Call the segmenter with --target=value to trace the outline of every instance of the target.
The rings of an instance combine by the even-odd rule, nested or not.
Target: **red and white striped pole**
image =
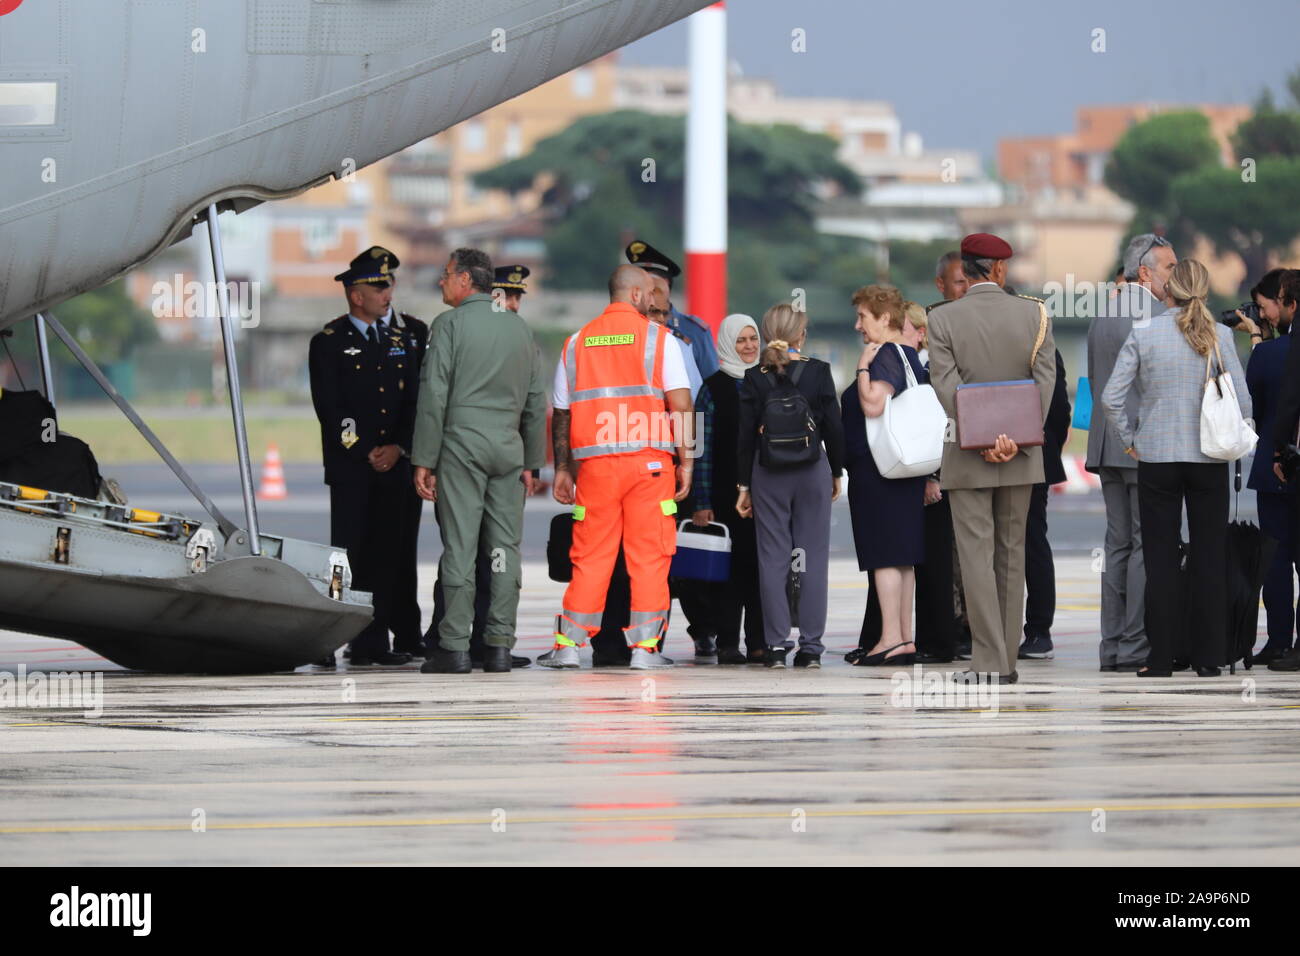
[[[692,15],[689,20],[689,106],[686,134],[685,233],[687,310],[710,326],[715,335],[727,312],[726,275],[727,222],[727,62],[725,6],[720,1]]]

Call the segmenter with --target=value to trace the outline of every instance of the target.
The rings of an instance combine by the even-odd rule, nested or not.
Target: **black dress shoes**
[[[745,665],[748,661],[748,657],[737,648],[719,648],[717,652],[717,663],[720,665]]]
[[[468,674],[472,672],[472,664],[468,651],[447,651],[438,647],[421,667],[421,673]]]
[[[335,655],[331,653],[328,655],[314,662],[313,661],[314,666],[333,669],[337,666]]]
[[[384,651],[372,656],[366,656],[354,651],[349,662],[351,667],[370,666],[374,665],[383,666],[399,666],[409,663],[412,659],[410,654],[388,651]]]
[[[512,656],[506,646],[486,646],[484,656],[483,667],[484,673],[505,673],[510,671],[512,666]]]
[[[1216,677],[1220,676],[1220,668],[1216,667],[1196,665],[1195,670],[1199,677]]]
[[[1277,645],[1266,645],[1259,653],[1251,655],[1251,664],[1256,665],[1265,666],[1282,657],[1288,653],[1290,649]]]
[[[1281,672],[1290,672],[1300,670],[1300,646],[1274,659],[1267,665],[1269,670]]]
[[[1156,677],[1172,677],[1173,669],[1154,669],[1149,667],[1145,667],[1135,672],[1139,678]]]

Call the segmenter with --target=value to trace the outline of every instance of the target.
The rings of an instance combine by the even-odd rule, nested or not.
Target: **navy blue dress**
[[[841,400],[841,415],[844,428],[848,492],[853,532],[860,571],[880,568],[917,566],[924,563],[924,476],[905,479],[886,479],[881,476],[866,444],[866,420],[861,408],[856,381],[844,391]],[[895,387],[895,396],[906,390],[907,383],[898,348],[889,343],[878,352],[870,367],[872,380],[887,382]],[[901,345],[919,385],[928,383],[928,375],[913,348]]]

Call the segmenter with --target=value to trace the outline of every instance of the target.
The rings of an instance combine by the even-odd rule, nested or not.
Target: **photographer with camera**
[[[1279,543],[1263,582],[1263,600],[1267,616],[1268,636],[1265,646],[1252,657],[1255,664],[1268,664],[1291,649],[1297,621],[1293,589],[1293,569],[1297,564],[1297,526],[1300,522],[1295,484],[1281,480],[1272,467],[1272,455],[1257,452],[1251,467],[1247,487],[1256,491],[1260,529]],[[1291,337],[1288,333],[1295,311],[1295,301],[1286,306],[1279,302],[1281,279],[1288,270],[1276,269],[1265,275],[1252,290],[1253,305],[1262,325],[1277,336],[1256,344],[1245,374],[1260,435],[1268,435],[1273,430],[1291,346]],[[1243,309],[1235,311],[1243,326],[1249,320]]]
[[[1282,275],[1290,270],[1276,268],[1265,274],[1251,290],[1251,302],[1242,304],[1236,308],[1220,312],[1220,322],[1235,330],[1249,333],[1252,350],[1261,342],[1274,340],[1288,331],[1292,316],[1287,314],[1279,299]]]

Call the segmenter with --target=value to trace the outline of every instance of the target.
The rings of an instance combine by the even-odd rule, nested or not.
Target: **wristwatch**
[[[739,492],[749,492],[750,490],[749,486],[740,484],[737,484],[736,487]]]

